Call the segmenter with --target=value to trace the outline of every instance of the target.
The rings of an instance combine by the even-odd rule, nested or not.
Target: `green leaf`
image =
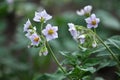
[[[100,66],[96,69],[98,70],[105,67],[109,66],[109,67],[117,65],[115,64],[117,63],[111,60],[103,59],[99,65]]]
[[[68,75],[72,77],[73,80],[77,80],[81,78],[82,74],[82,73],[79,67],[76,67],[72,69],[68,74]]]
[[[106,50],[104,51],[99,52],[96,56],[98,57],[102,57],[111,56],[111,54]]]
[[[100,63],[100,58],[96,57],[98,58],[89,58],[85,61],[85,65],[88,66],[94,66]]]
[[[80,64],[81,62],[79,59],[78,61],[77,54],[76,52],[71,53],[67,52],[61,52],[63,51],[59,52],[65,57],[64,61],[61,63],[74,66]]]
[[[36,76],[33,80],[63,80],[65,77],[63,73],[59,70],[58,71],[52,74],[46,74],[48,73],[45,74]]]
[[[88,67],[86,68],[80,68],[81,70],[87,72],[88,71],[92,73],[93,73],[97,70],[93,67]]]
[[[91,80],[91,76],[85,76],[81,79],[84,80]]]
[[[120,78],[120,72],[116,72],[116,73]]]
[[[106,42],[106,43],[111,45],[114,46],[120,50],[120,36],[118,35],[116,36],[110,37]]]
[[[101,44],[99,45],[95,48],[91,49],[91,53],[97,53],[105,50],[106,48]]]
[[[95,80],[105,80],[101,77],[96,77]]]

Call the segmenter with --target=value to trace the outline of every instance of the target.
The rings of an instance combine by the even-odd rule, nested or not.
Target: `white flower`
[[[75,25],[72,23],[68,23],[69,29],[70,32],[73,38],[78,42],[80,42],[80,44],[83,44],[85,41],[85,35],[84,35],[80,32],[76,30]]]
[[[34,33],[29,37],[32,43],[30,44],[33,45],[38,46],[41,39],[40,38],[37,34],[38,33]]]
[[[35,17],[33,19],[34,21],[39,22],[46,22],[46,21],[51,19],[53,17],[51,16],[48,14],[47,14],[46,10],[44,10],[40,12],[35,12]]]
[[[78,9],[76,12],[78,15],[83,16],[84,15],[89,16],[91,12],[92,8],[92,6],[90,5],[85,6],[82,10],[81,8],[80,12]]]
[[[25,35],[29,40],[31,36],[34,32],[35,33],[32,29],[29,29]]]
[[[85,6],[84,9],[85,15],[87,13],[91,13],[92,7],[91,5],[87,5],[89,6]]]
[[[58,27],[56,26],[51,26],[51,24],[47,24],[46,28],[42,30],[43,35],[46,37],[47,41],[57,38],[58,38],[58,33],[57,35]]]
[[[80,35],[78,38],[78,39],[82,45],[85,41],[85,35]]]
[[[73,38],[76,38],[77,36],[77,31],[74,24],[72,23],[68,23],[69,29],[70,32]]]
[[[30,29],[31,25],[32,27],[30,20],[28,19],[26,23],[24,25],[24,32],[25,32],[29,31],[27,30]]]
[[[99,24],[100,20],[98,17],[97,19],[95,14],[92,14],[91,16],[86,19],[85,20],[87,24],[87,27],[90,28],[94,28],[98,27],[98,22]]]
[[[34,33],[36,33],[36,27],[33,27],[33,29],[28,29],[26,34],[25,35],[26,37],[30,39],[31,35]]]
[[[83,9],[82,8],[79,12],[77,9],[76,13],[81,16],[83,16],[85,13]]]

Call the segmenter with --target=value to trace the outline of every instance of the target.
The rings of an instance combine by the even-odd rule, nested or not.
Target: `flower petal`
[[[88,24],[87,23],[87,28],[92,28],[93,26],[94,25]]]
[[[98,18],[96,18],[96,22],[99,23],[100,21],[100,19]]]
[[[46,29],[46,30],[50,30],[52,28],[51,24],[47,24]]]
[[[49,20],[53,17],[51,16],[48,14],[47,14],[46,10],[42,10],[44,11],[35,12],[35,17],[33,19],[34,21],[39,22],[44,21],[44,23],[48,20]]]
[[[85,19],[86,23],[91,23],[92,22],[91,18],[87,18]]]
[[[98,26],[98,24],[92,26],[95,28],[99,27]]]
[[[90,5],[84,7],[84,12],[86,13],[90,13],[92,9],[92,6]]]
[[[92,14],[91,17],[92,20],[95,20],[96,19],[96,15],[94,14]]]
[[[79,12],[77,9],[76,13],[81,16],[83,16],[85,14],[83,9],[82,8]]]
[[[58,27],[56,26],[55,26],[51,28],[55,31],[58,31]]]

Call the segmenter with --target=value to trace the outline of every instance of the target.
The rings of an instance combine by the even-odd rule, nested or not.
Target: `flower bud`
[[[45,57],[48,53],[48,51],[46,47],[47,46],[44,46],[40,49],[39,56],[40,56],[44,55]]]

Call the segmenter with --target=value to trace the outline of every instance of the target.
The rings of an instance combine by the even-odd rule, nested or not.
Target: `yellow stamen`
[[[54,30],[50,29],[48,32],[49,35],[52,35],[54,32]]]
[[[33,41],[38,42],[39,41],[39,37],[37,37],[33,39],[35,40]]]
[[[93,20],[92,23],[92,25],[96,25],[96,20]]]

